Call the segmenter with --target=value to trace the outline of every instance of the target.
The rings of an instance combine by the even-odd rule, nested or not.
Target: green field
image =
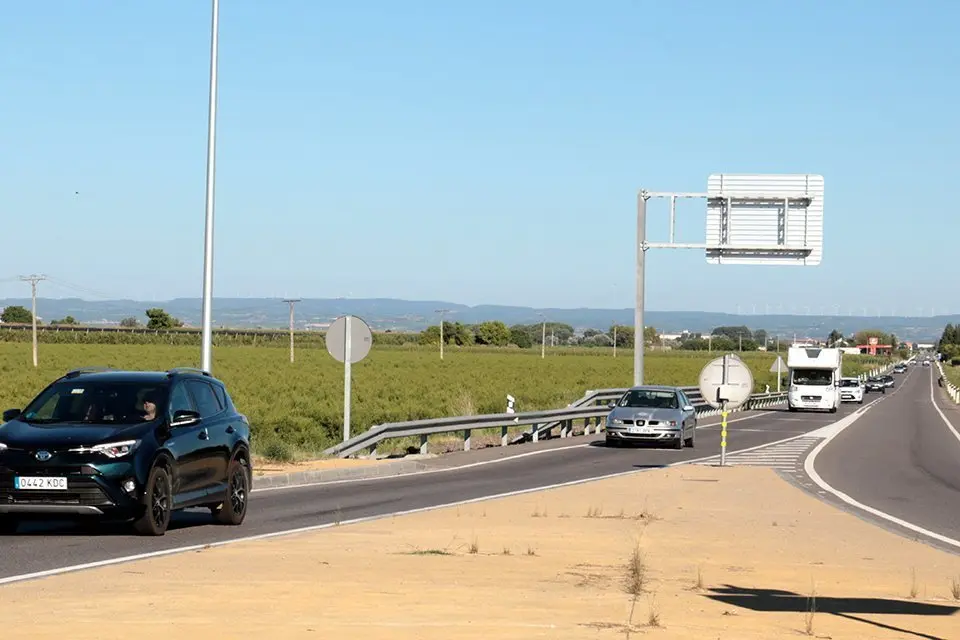
[[[943,365],[944,373],[946,379],[950,382],[959,387],[960,387],[960,366],[952,366],[948,363]]]
[[[609,349],[554,349],[542,360],[538,351],[478,347],[462,349],[449,348],[442,362],[436,349],[411,346],[376,346],[367,359],[353,366],[352,434],[356,434],[378,423],[425,418],[506,411],[506,394],[516,397],[516,411],[564,407],[591,389],[629,386],[632,382],[632,351],[619,350],[615,359]],[[239,409],[250,417],[259,452],[283,445],[308,455],[340,441],[342,432],[343,368],[321,347],[298,349],[296,362],[291,365],[287,349],[246,346],[214,347],[213,372],[227,384]],[[0,407],[21,407],[53,378],[79,366],[105,366],[140,369],[165,369],[175,366],[199,366],[200,350],[196,347],[149,345],[40,344],[40,368],[33,369],[30,343],[0,343]],[[695,386],[701,367],[719,352],[653,352],[646,354],[646,382]],[[776,390],[776,376],[768,371],[775,358],[774,353],[748,352],[739,355],[753,369],[757,392],[767,385]],[[855,375],[883,360],[864,356],[847,357],[845,361],[844,375]]]

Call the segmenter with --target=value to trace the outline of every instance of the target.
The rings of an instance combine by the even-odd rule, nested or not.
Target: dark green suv
[[[91,517],[131,521],[135,530],[143,535],[163,535],[174,511],[190,507],[208,507],[220,523],[239,526],[245,518],[252,475],[250,452],[250,428],[247,418],[238,412],[223,382],[198,369],[178,368],[163,372],[81,369],[71,371],[42,390],[26,408],[5,410],[0,428],[0,533],[14,533],[25,518]]]

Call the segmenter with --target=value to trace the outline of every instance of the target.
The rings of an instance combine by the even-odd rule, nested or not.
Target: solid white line
[[[477,503],[561,488],[643,473],[651,469],[633,469],[600,476],[468,499],[414,509],[381,514],[331,523],[320,524],[215,542],[192,545],[108,559],[1,578],[0,585],[10,584],[30,580],[136,561],[161,557],[187,552],[226,546],[246,542],[250,542],[322,530],[334,527],[375,521],[388,518],[432,511],[440,509]],[[706,456],[701,458],[679,461],[664,465],[664,468],[695,464],[713,459],[718,456]],[[786,442],[802,436],[795,436],[783,440],[756,446],[741,451],[749,451]],[[755,416],[739,419],[745,420]],[[590,446],[585,444],[575,446]]]
[[[944,423],[957,440],[960,441],[960,434],[937,404],[934,393],[933,368],[931,365],[930,370],[930,401]]]
[[[960,541],[929,530],[897,517],[859,502],[847,494],[832,487],[815,470],[815,461],[820,452],[838,435],[845,429],[854,423],[863,414],[853,414],[854,419],[838,427],[831,433],[824,438],[804,461],[804,469],[806,473],[820,488],[838,498],[844,502],[856,508],[904,528],[955,547],[960,548]],[[890,395],[891,397],[903,389],[902,384]]]
[[[440,467],[407,473],[402,473],[380,476],[360,478],[349,478],[338,480],[326,480],[271,487],[264,487],[253,489],[249,493],[255,493],[306,488],[313,487],[398,479],[438,473],[458,471],[507,462],[532,456],[592,446],[591,443],[578,443],[569,445],[553,447],[482,461],[446,467]],[[728,425],[770,415],[777,412],[768,411],[727,421]],[[700,425],[696,429],[705,429],[718,425]]]

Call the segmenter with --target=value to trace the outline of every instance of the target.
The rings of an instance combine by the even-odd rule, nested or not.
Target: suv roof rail
[[[173,367],[167,371],[168,376],[172,375],[176,373],[197,373],[208,377],[212,377],[210,373],[200,368],[194,367],[185,367]]]
[[[67,372],[63,377],[74,377],[83,373],[90,373],[117,370],[113,367],[105,366],[90,366],[88,367],[81,367],[73,369]]]

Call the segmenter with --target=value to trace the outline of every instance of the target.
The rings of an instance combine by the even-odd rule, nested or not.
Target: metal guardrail
[[[531,425],[531,429],[515,442],[530,439],[535,441],[559,427],[561,439],[575,435],[574,421],[583,421],[583,435],[601,432],[604,428],[604,420],[610,411],[607,403],[619,398],[627,389],[590,390],[579,400],[568,408],[550,410],[451,417],[380,424],[344,442],[327,449],[324,454],[346,458],[366,449],[375,455],[378,444],[386,440],[420,436],[420,453],[428,453],[428,439],[431,435],[461,432],[463,436],[463,450],[470,450],[472,431],[480,429],[501,428],[501,447],[510,444],[508,430],[512,427]],[[786,392],[755,394],[736,411],[753,410],[781,404],[786,401]],[[693,388],[682,387],[693,402],[699,418],[716,415],[720,412],[704,402],[698,391],[694,393]]]
[[[947,391],[948,395],[954,403],[960,404],[960,387],[958,387],[948,380],[946,376],[941,361],[936,361],[935,363],[942,383],[941,384]]]

